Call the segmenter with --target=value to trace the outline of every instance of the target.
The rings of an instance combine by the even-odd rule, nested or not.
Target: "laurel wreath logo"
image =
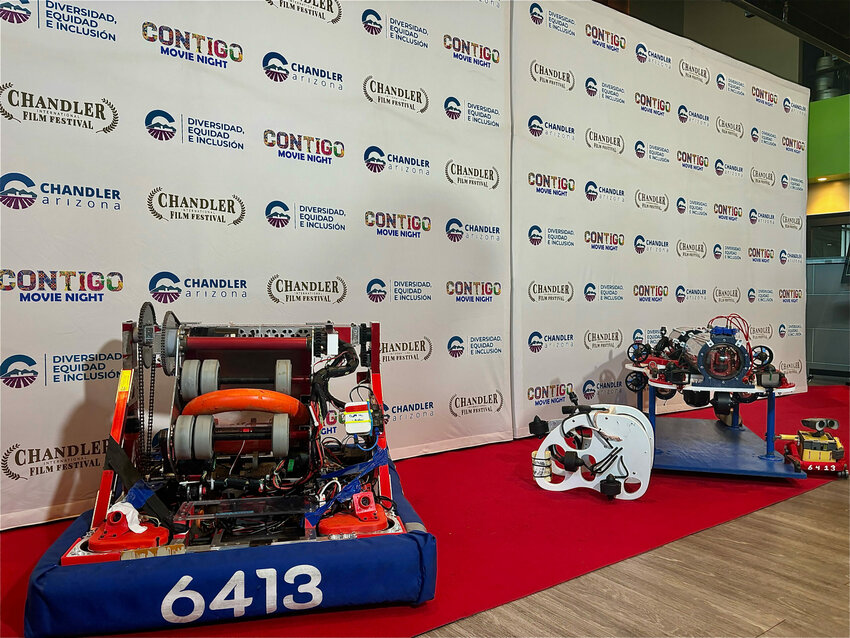
[[[447,163],[445,167],[445,175],[447,179],[450,183],[455,184],[455,183],[451,178],[449,172],[449,167],[452,163],[452,162],[451,158]]]
[[[504,396],[500,390],[495,390],[494,394],[497,395],[499,400],[498,407],[495,408],[494,412],[500,412],[504,405]],[[453,417],[457,418],[459,417],[458,413],[454,410],[454,403],[458,395],[454,393],[449,401],[449,410]]]
[[[1,102],[0,104],[0,115],[7,119],[16,121],[21,122],[21,120],[15,117],[10,113],[4,109]],[[0,85],[0,100],[2,100],[3,93],[14,85],[11,82]]]
[[[244,203],[241,198],[234,194],[233,193],[232,198],[238,202],[241,208],[241,212],[237,219],[229,225],[237,225],[241,223],[244,219],[246,214],[246,208]]]
[[[362,88],[364,95],[369,102],[374,102],[374,100],[369,94],[366,87],[368,83],[373,77],[372,75],[368,75],[364,80]]]
[[[342,7],[341,3],[337,0],[336,4],[337,8],[336,13],[334,17],[327,21],[332,24],[337,24],[341,20],[342,14]],[[278,8],[283,8],[283,4],[282,0],[266,0],[267,4],[273,7]]]
[[[269,279],[267,285],[267,291],[269,296],[274,302],[279,304],[282,303],[280,299],[276,297],[273,291],[273,285],[274,281],[278,279],[279,275],[276,274]]]
[[[5,451],[2,457],[2,462],[0,462],[0,468],[2,468],[2,472],[8,477],[13,480],[17,480],[22,479],[27,480],[27,478],[23,477],[12,470],[9,466],[9,457],[15,450],[21,447],[20,443],[17,443]]]
[[[112,113],[113,119],[111,123],[103,128],[95,132],[103,132],[107,134],[115,130],[118,124],[119,118],[118,111],[110,101],[105,98],[102,98],[101,101],[109,108]]]
[[[531,77],[534,82],[538,82],[538,81],[533,72],[533,68],[537,61],[536,59],[533,59],[529,67],[529,72]]]
[[[156,187],[148,196],[147,201],[147,205],[149,210],[154,217],[159,220],[164,220],[164,217],[158,212],[154,206],[153,202],[156,195],[164,189],[161,187]]]
[[[430,103],[427,93],[424,89],[420,89],[425,97],[425,103],[423,107],[419,112],[424,113],[427,109]]]
[[[348,291],[347,286],[345,282],[341,277],[337,276],[336,279],[338,281],[342,284],[343,289],[341,295],[334,303],[338,304],[343,302],[347,295]]]
[[[492,167],[492,168],[496,176],[496,180],[494,184],[490,189],[495,190],[498,186],[500,182],[500,177],[498,172],[495,166]]]
[[[527,290],[528,296],[531,301],[536,303],[537,301],[534,297],[532,293],[532,288],[536,281],[532,280],[529,285]]]
[[[423,357],[423,361],[428,360],[431,356],[433,351],[433,347],[432,342],[429,337],[425,336],[424,335],[424,340],[427,342],[428,346],[428,350],[427,354]]]

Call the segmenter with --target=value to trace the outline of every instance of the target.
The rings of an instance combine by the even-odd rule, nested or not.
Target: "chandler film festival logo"
[[[543,283],[532,280],[528,286],[527,293],[530,301],[534,303],[552,301],[565,303],[569,302],[573,299],[575,291],[572,283],[567,281],[555,283]]]
[[[27,355],[19,354],[8,357],[0,363],[0,380],[6,386],[10,388],[19,389],[27,387],[33,384],[36,380],[39,374],[36,368],[36,361]]]
[[[433,345],[431,339],[424,335],[420,338],[402,341],[381,341],[381,360],[382,364],[389,364],[404,361],[424,362],[430,358],[433,352]]]
[[[342,303],[347,296],[348,289],[345,280],[340,276],[327,280],[298,280],[283,278],[279,274],[275,274],[267,282],[267,292],[269,297],[275,304],[290,303],[303,303],[312,302],[336,304]]]
[[[429,103],[429,98],[424,88],[400,86],[394,83],[388,83],[377,79],[370,74],[363,81],[363,94],[368,101],[376,104],[389,106],[420,113],[424,113],[428,109]]]
[[[239,225],[245,217],[246,211],[245,205],[241,198],[234,194],[229,197],[220,198],[178,194],[166,192],[163,187],[157,187],[150,192],[147,199],[147,206],[149,211],[154,218],[161,221],[205,222],[229,225]]]
[[[42,448],[22,448],[21,443],[16,443],[5,450],[0,461],[0,467],[4,475],[12,480],[26,479],[47,474],[53,475],[60,472],[77,471],[84,468],[96,468],[102,466],[104,453],[107,445],[107,439]]]
[[[499,186],[500,178],[498,171],[495,166],[489,168],[485,167],[478,167],[461,164],[451,159],[446,163],[445,170],[445,175],[450,184],[473,186],[494,190]]]
[[[529,71],[532,81],[542,84],[546,84],[567,92],[572,91],[575,85],[575,78],[574,74],[571,70],[555,67],[533,59],[529,67]]]
[[[110,133],[116,129],[119,121],[118,111],[109,99],[103,97],[98,101],[87,101],[31,92],[15,88],[14,83],[8,82],[0,85],[0,114],[7,120],[22,123],[47,124],[77,128],[96,133]]]
[[[486,394],[472,395],[463,395],[453,394],[449,401],[449,410],[453,417],[458,418],[473,415],[489,413],[499,413],[504,406],[504,398],[500,390],[495,390],[494,392]]]
[[[338,24],[342,17],[342,5],[340,0],[265,0],[269,5],[276,8],[285,9],[304,15],[318,19],[331,24]],[[379,15],[377,20],[381,21]]]

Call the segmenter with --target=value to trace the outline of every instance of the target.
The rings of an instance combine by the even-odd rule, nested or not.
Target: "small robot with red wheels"
[[[806,430],[799,430],[796,435],[777,435],[775,439],[787,441],[784,450],[784,456],[787,462],[792,463],[798,471],[813,472],[834,473],[843,478],[848,478],[847,460],[843,446],[839,439],[825,430],[829,429],[838,430],[838,423],[835,419],[823,418],[807,418],[800,421]]]

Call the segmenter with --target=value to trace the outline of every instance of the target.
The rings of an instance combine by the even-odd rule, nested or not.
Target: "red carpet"
[[[552,494],[537,488],[531,480],[530,453],[539,444],[535,438],[521,440],[402,461],[397,464],[406,494],[438,541],[438,578],[436,599],[418,608],[399,607],[328,611],[233,623],[185,628],[139,635],[162,636],[412,636],[466,616],[491,608],[743,515],[822,485],[827,479],[756,479],[655,472],[646,496],[631,502],[606,500],[594,492],[583,490]],[[66,522],[0,533],[0,560],[2,564],[0,636],[21,636],[23,607],[29,573],[45,548],[68,526]],[[845,445],[850,444],[850,389],[842,386],[812,387],[807,394],[777,399],[777,433],[794,433],[802,417],[823,416],[840,419],[839,437]],[[749,424],[764,422],[765,404],[760,402],[743,406],[744,421]],[[529,567],[546,555],[563,557],[546,563],[559,567],[542,570]],[[710,409],[682,414],[687,417],[713,418]],[[569,561],[565,559],[567,547],[573,550]]]

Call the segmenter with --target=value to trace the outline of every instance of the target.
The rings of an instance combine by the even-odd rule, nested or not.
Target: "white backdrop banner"
[[[1,528],[79,513],[90,505],[97,485],[120,365],[121,320],[134,319],[142,302],[153,300],[159,317],[172,309],[183,322],[382,322],[384,387],[390,445],[396,458],[511,438],[509,321],[510,311],[509,199],[510,178],[509,6],[498,2],[351,2],[304,0],[199,3],[9,0],[0,6],[2,151],[2,291]],[[170,399],[165,377],[159,377],[160,393]]]
[[[211,3],[11,0],[0,5],[0,225],[0,338],[0,529],[75,514],[90,506],[98,479],[120,362],[120,325],[151,299],[160,318],[170,308],[185,322],[382,322],[384,387],[390,445],[397,458],[510,439],[545,403],[562,402],[569,383],[594,400],[629,400],[621,388],[623,352],[637,329],[652,341],[659,325],[702,323],[718,312],[740,311],[777,353],[790,378],[804,386],[802,298],[807,95],[805,90],[591,3],[423,2],[341,2],[337,0],[253,0]],[[170,399],[165,377],[159,377],[160,399]]]
[[[556,418],[571,389],[587,401],[634,403],[634,395],[624,387],[625,350],[636,337],[655,343],[660,327],[698,326],[721,314],[739,313],[751,324],[751,340],[773,348],[778,366],[801,391],[806,390],[804,336],[806,153],[808,90],[592,2],[518,2],[513,5],[512,97],[514,128],[512,163],[513,339],[515,434],[523,436],[532,417]],[[678,398],[659,404],[659,412],[685,407]]]

